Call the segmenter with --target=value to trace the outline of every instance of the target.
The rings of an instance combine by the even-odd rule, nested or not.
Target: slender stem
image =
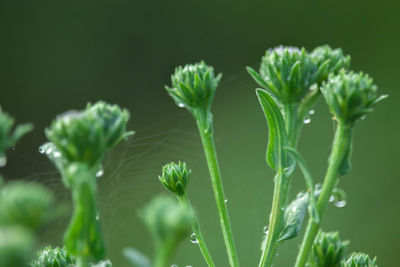
[[[89,266],[88,259],[86,256],[81,256],[77,258],[77,265],[75,266],[80,267],[87,267]]]
[[[351,142],[351,125],[339,123],[335,135],[332,150],[330,155],[328,168],[317,204],[317,212],[318,210],[319,221],[315,221],[310,218],[308,224],[296,261],[295,267],[304,267],[307,261],[309,253],[315,238],[320,228],[320,224],[324,213],[329,202],[329,199],[333,190],[337,183],[339,175],[338,174],[340,166]]]
[[[212,185],[220,219],[221,227],[230,265],[233,267],[239,266],[239,263],[234,243],[230,222],[224,194],[223,188],[215,147],[210,113],[199,110],[199,113],[193,113],[197,123],[203,146],[209,170]]]
[[[153,267],[164,267],[168,266],[168,262],[171,256],[173,247],[175,247],[173,245],[165,244],[161,245],[160,243],[157,247],[154,260],[154,263]]]
[[[204,258],[207,263],[209,267],[214,267],[215,265],[212,259],[212,257],[206,245],[206,243],[203,234],[202,234],[197,216],[195,216],[195,220],[194,220],[192,228],[193,228],[193,232],[195,233],[197,241]],[[191,203],[186,194],[182,195],[184,196],[179,197],[179,199],[183,205],[187,206],[189,209],[193,211],[193,209]]]
[[[275,181],[272,209],[270,214],[270,218],[267,235],[267,241],[265,246],[262,251],[262,255],[259,263],[259,267],[267,266],[271,266],[274,257],[276,253],[278,243],[276,243],[282,230],[284,213],[285,212],[284,207],[286,204],[286,199],[288,189],[287,176],[286,178],[284,172],[281,168],[277,173],[275,177]]]
[[[287,200],[289,188],[290,176],[287,176],[282,163],[281,162],[274,180],[274,191],[269,223],[268,228],[267,242],[262,250],[261,258],[259,263],[259,267],[267,266],[268,267],[272,265],[273,258],[276,254],[278,244],[277,241],[282,230],[283,226],[283,221]],[[301,126],[298,125],[297,114],[297,105],[292,104],[284,105],[284,113],[283,111],[286,131],[287,132],[290,146],[296,147],[298,136]]]

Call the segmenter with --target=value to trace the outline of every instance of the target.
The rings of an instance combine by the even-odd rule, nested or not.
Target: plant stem
[[[239,263],[234,243],[230,222],[224,194],[222,182],[215,148],[211,119],[211,115],[209,112],[200,110],[193,113],[197,123],[203,146],[208,166],[212,185],[220,219],[220,222],[229,260],[230,266],[234,267],[238,267]]]
[[[345,124],[339,122],[336,130],[328,168],[317,204],[317,210],[319,218],[319,221],[315,221],[310,218],[308,224],[296,261],[295,267],[304,267],[308,259],[309,252],[311,248],[315,238],[318,233],[323,215],[329,202],[329,199],[333,190],[337,183],[339,175],[339,169],[347,150],[351,143],[351,134],[352,126]]]
[[[161,245],[159,244],[156,250],[153,267],[164,267],[168,266],[168,263],[169,259],[171,256],[173,246],[166,244]]]
[[[267,237],[267,241],[265,246],[262,252],[262,255],[259,263],[259,267],[267,266],[271,266],[274,257],[276,253],[278,242],[277,244],[277,240],[282,230],[283,225],[284,209],[286,203],[288,188],[288,184],[287,177],[285,177],[284,171],[280,168],[277,173],[274,179],[275,179],[274,193],[273,197],[272,208],[270,215],[270,219],[268,229]]]
[[[86,256],[81,256],[77,258],[77,265],[75,266],[80,267],[87,267],[89,266],[88,259]]]
[[[207,263],[209,267],[214,267],[215,265],[212,259],[212,257],[206,245],[206,243],[200,228],[200,226],[196,215],[194,221],[194,222],[192,227],[197,239],[198,243],[199,246],[204,258]],[[187,206],[189,209],[193,211],[193,209],[191,203],[186,194],[182,195],[184,196],[179,197],[179,199],[183,205]]]
[[[259,267],[267,266],[268,267],[272,265],[273,258],[275,256],[278,244],[277,241],[282,230],[283,226],[283,221],[288,195],[290,178],[285,171],[282,162],[281,162],[274,180],[274,189],[272,206],[268,228],[267,241],[265,247],[263,248],[261,258],[259,263]],[[299,132],[302,125],[298,125],[297,114],[297,105],[292,104],[284,105],[284,112],[283,112],[285,124],[286,132],[288,136],[290,146],[296,147]]]

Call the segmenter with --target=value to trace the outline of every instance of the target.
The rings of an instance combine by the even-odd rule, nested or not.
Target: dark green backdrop
[[[399,266],[399,185],[399,94],[400,30],[399,4],[391,0],[284,1],[249,0],[245,1],[192,0],[172,1],[102,0],[90,1],[56,0],[14,1],[0,0],[0,105],[21,122],[34,121],[35,131],[24,139],[9,155],[9,165],[1,171],[8,178],[40,181],[54,190],[60,200],[69,203],[69,192],[65,190],[56,171],[46,158],[37,152],[39,145],[45,141],[43,130],[56,115],[67,110],[83,108],[86,102],[102,99],[129,108],[132,118],[129,127],[137,132],[136,137],[121,145],[105,159],[105,175],[99,180],[100,210],[109,256],[116,267],[128,266],[121,254],[122,247],[133,246],[150,255],[153,248],[150,238],[135,213],[153,196],[164,191],[156,179],[163,164],[171,160],[185,159],[194,172],[188,189],[218,266],[228,266],[206,167],[195,126],[187,111],[176,107],[163,88],[176,65],[205,60],[224,75],[213,106],[218,152],[236,241],[242,266],[256,266],[260,252],[262,230],[267,221],[272,195],[272,173],[264,161],[267,138],[267,126],[254,92],[255,85],[244,71],[246,65],[257,67],[265,49],[279,45],[303,46],[310,50],[321,43],[339,47],[352,56],[352,68],[370,73],[383,93],[388,93],[391,97],[378,105],[375,111],[355,127],[353,167],[350,174],[342,178],[340,186],[348,192],[348,206],[339,209],[332,206],[324,219],[323,228],[327,230],[340,230],[343,239],[351,239],[349,251],[360,250],[378,256],[380,266]],[[316,178],[323,175],[333,132],[331,119],[322,99],[317,106],[313,122],[305,127],[300,146]],[[204,266],[199,250],[188,240],[181,247],[173,262],[179,265]],[[68,218],[68,213],[42,232],[43,243],[60,244]],[[300,237],[285,243],[278,253],[276,266],[292,266]],[[299,173],[293,179],[292,195],[305,187]]]

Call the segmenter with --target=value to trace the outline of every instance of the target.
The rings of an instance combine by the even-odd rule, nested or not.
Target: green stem
[[[89,266],[89,262],[87,257],[85,256],[81,256],[77,258],[77,262],[76,266],[79,267],[87,267]]]
[[[192,227],[197,239],[198,243],[199,246],[204,258],[207,263],[209,267],[214,267],[215,265],[212,259],[212,257],[206,245],[206,243],[203,234],[202,234],[197,216],[195,216],[195,219]],[[179,199],[183,205],[187,206],[189,209],[193,211],[193,209],[191,203],[186,194],[182,195],[184,196],[179,197]]]
[[[281,168],[277,173],[275,177],[274,195],[273,196],[272,209],[270,214],[270,218],[267,235],[267,241],[265,246],[263,249],[261,258],[259,263],[259,267],[268,266],[272,266],[272,261],[276,253],[277,248],[278,244],[277,241],[282,230],[283,224],[284,212],[284,208],[286,204],[287,195],[288,189],[288,185],[287,176],[286,178],[284,172]]]
[[[172,254],[173,245],[166,244],[160,245],[160,243],[157,247],[154,260],[154,263],[153,267],[164,267],[168,266],[168,262]]]
[[[309,253],[315,238],[318,233],[323,215],[329,202],[329,199],[333,190],[337,183],[339,175],[339,170],[345,155],[351,143],[351,133],[352,127],[350,125],[339,123],[335,135],[332,150],[330,155],[328,168],[317,204],[317,208],[319,219],[319,221],[315,221],[310,218],[308,224],[296,261],[295,267],[304,267],[308,259]]]
[[[282,230],[283,226],[283,221],[287,200],[289,188],[290,177],[286,174],[282,163],[281,162],[274,180],[274,191],[269,223],[268,228],[268,232],[266,245],[262,250],[261,258],[259,263],[259,267],[267,266],[268,267],[272,265],[273,258],[276,254],[278,244],[277,241]],[[296,147],[299,132],[302,126],[298,124],[297,113],[297,105],[293,104],[284,105],[284,113],[283,111],[286,131],[288,133],[289,145],[293,147]]]
[[[193,113],[197,123],[203,146],[209,170],[212,185],[220,219],[221,227],[230,265],[233,267],[239,266],[239,263],[234,243],[230,222],[224,194],[222,182],[215,148],[211,118],[211,114],[208,112],[199,110]]]

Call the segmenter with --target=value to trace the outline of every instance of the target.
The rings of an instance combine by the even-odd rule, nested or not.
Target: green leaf
[[[146,255],[135,249],[131,248],[125,248],[123,251],[123,253],[125,257],[133,266],[138,267],[151,267],[151,263],[149,259]]]
[[[263,110],[267,120],[269,131],[269,140],[266,158],[267,162],[272,169],[277,170],[279,165],[283,168],[287,166],[287,158],[284,153],[283,148],[288,144],[288,140],[285,128],[284,120],[281,113],[279,108],[274,99],[267,91],[261,89],[257,89],[256,91],[258,98]]]

